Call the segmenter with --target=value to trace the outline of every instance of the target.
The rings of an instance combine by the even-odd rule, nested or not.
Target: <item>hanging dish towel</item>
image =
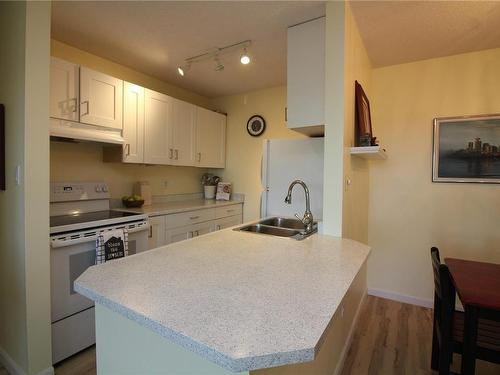
[[[128,233],[126,229],[114,229],[116,230],[111,230],[100,232],[96,241],[96,264],[101,264],[107,261],[116,259],[121,258],[128,255]]]

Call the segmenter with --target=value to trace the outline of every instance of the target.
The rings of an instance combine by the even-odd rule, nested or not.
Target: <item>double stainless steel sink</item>
[[[236,228],[234,230],[274,236],[291,238],[299,240],[303,239],[317,232],[317,222],[313,222],[313,230],[309,232],[306,232],[304,224],[298,219],[278,217],[272,217],[270,218],[264,219],[256,223],[251,224]]]

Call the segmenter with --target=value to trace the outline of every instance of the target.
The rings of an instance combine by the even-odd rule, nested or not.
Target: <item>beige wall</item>
[[[432,278],[429,254],[430,246],[438,246],[444,257],[449,256],[500,263],[499,245],[500,241],[500,186],[481,184],[431,183],[432,121],[434,117],[500,113],[500,49],[496,49],[387,67],[373,70],[371,98],[374,131],[388,149],[389,159],[381,162],[372,162],[370,173],[369,243],[373,248],[369,264],[369,287],[427,300],[432,300]]]
[[[214,99],[214,105],[218,108],[227,113],[226,170],[216,170],[212,172],[222,174],[223,180],[233,183],[233,191],[245,194],[244,221],[253,220],[260,217],[260,199],[262,190],[261,179],[261,168],[263,140],[277,138],[301,138],[305,136],[286,128],[284,113],[286,105],[286,87],[275,87],[243,94]],[[266,129],[263,135],[259,137],[252,137],[247,133],[246,126],[248,119],[255,114],[262,115],[266,122]]]
[[[6,159],[7,190],[0,193],[0,358],[13,372],[33,374],[51,367],[49,250],[48,239],[48,109],[49,34],[50,30],[50,2],[1,2],[0,7],[0,41],[4,52],[0,61],[0,102],[6,105]],[[19,185],[14,184],[16,165],[21,169],[21,181]]]
[[[109,184],[112,197],[119,198],[132,192],[134,182],[141,180],[146,180],[150,182],[153,194],[158,195],[201,192],[200,176],[208,170],[203,168],[164,166],[148,166],[136,164],[110,163],[103,163],[102,146],[95,143],[71,143],[51,142],[50,149],[51,155],[50,162],[50,180],[54,182],[73,181],[103,181]],[[169,95],[210,109],[211,103],[209,99],[177,87],[121,65],[104,59],[55,40],[51,40],[51,54],[56,57],[70,61]]]
[[[25,198],[26,274],[27,324],[28,344],[28,374],[35,374],[52,366],[51,337],[50,260],[50,249],[47,240],[49,236],[49,100],[48,95],[49,89],[51,6],[50,2],[27,2],[26,39],[25,106],[25,174],[24,178],[25,190]]]
[[[354,90],[354,82],[358,79],[369,96],[371,80],[371,65],[348,3],[338,2],[328,2],[326,13],[326,49],[325,136],[325,179],[323,212],[324,210],[324,233],[354,239],[367,244],[368,238],[368,206],[369,172],[368,163],[364,160],[351,157],[349,150],[354,144],[355,111]]]

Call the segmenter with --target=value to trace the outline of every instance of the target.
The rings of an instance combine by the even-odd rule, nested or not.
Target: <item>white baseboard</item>
[[[10,375],[25,375],[25,371],[18,365],[2,347],[0,347],[0,362],[6,369]]]
[[[342,372],[346,358],[352,342],[355,330],[357,326],[358,321],[361,310],[366,298],[367,294],[365,291],[358,306],[351,326],[348,334],[347,339],[343,348],[333,375],[338,375]]]
[[[433,300],[424,299],[412,296],[405,295],[383,290],[368,288],[368,295],[379,297],[396,301],[405,303],[424,307],[429,308],[433,308]]]
[[[52,366],[49,367],[37,373],[36,375],[54,375],[55,373],[54,367]]]
[[[0,362],[5,368],[10,375],[26,375],[26,373],[12,358],[1,346],[0,348]],[[37,373],[36,375],[54,375],[54,368],[51,366]]]

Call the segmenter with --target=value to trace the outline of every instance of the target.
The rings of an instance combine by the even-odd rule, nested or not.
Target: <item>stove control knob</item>
[[[95,186],[95,190],[98,194],[99,193],[102,191],[101,186],[97,185]]]
[[[108,188],[107,185],[102,185],[102,192],[108,192]]]

